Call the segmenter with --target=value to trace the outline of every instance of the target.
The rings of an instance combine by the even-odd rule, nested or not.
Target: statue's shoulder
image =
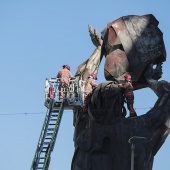
[[[114,90],[114,93],[119,93],[121,90],[118,83],[113,81],[106,81],[104,82],[100,83],[102,84],[97,85],[96,89],[95,90],[105,93],[109,92],[107,91],[112,91],[113,92]]]

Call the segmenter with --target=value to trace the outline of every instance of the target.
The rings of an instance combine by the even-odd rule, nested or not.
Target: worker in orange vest
[[[63,65],[63,69],[58,72],[57,77],[57,79],[58,77],[60,82],[59,89],[60,92],[59,93],[59,100],[63,100],[66,96],[67,99],[69,96],[69,88],[70,78],[72,78],[72,73],[70,71],[70,67],[67,63],[66,65]]]
[[[97,79],[97,75],[95,74],[91,74],[88,78],[85,83],[84,91],[85,93],[85,97],[91,92],[96,85],[95,79],[96,81]]]
[[[95,88],[97,86],[95,80],[97,80],[97,75],[95,74],[90,74],[92,75],[88,76],[88,78],[85,83],[84,92],[84,104],[83,111],[86,112],[87,112],[87,107],[88,99],[87,98],[89,97],[87,97],[89,93],[91,93],[94,87]]]

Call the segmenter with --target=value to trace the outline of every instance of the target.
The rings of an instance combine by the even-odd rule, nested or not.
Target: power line
[[[8,113],[0,114],[0,116],[10,116],[23,115],[34,115],[41,114],[45,114],[47,112],[35,112],[33,113],[26,112],[22,113]]]
[[[47,113],[45,112],[34,112],[30,113],[28,112],[25,112],[21,113],[8,113],[0,114],[0,116],[10,116],[23,115],[38,115]],[[146,109],[150,109],[153,107],[150,107],[146,108],[134,108],[135,110]]]

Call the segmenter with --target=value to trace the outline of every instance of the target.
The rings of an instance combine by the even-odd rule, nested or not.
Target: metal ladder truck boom
[[[47,108],[47,113],[46,113],[44,121],[40,135],[37,146],[31,166],[30,170],[48,170],[50,164],[51,156],[51,152],[53,151],[56,140],[60,125],[62,117],[64,110],[72,110],[75,108],[74,107],[78,106],[82,107],[83,106],[84,94],[84,81],[82,80],[70,79],[69,91],[66,93],[69,93],[69,98],[64,98],[63,102],[59,100],[59,95],[60,91],[59,90],[60,80],[57,78],[52,78],[50,79],[46,79],[45,84],[45,105]],[[66,92],[65,90],[64,93]]]

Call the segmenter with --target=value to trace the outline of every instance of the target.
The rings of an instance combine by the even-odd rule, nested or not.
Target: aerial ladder
[[[62,117],[64,110],[72,110],[76,107],[83,107],[84,95],[84,81],[82,80],[70,79],[69,91],[63,91],[63,93],[67,93],[69,94],[69,98],[64,98],[61,102],[59,99],[60,87],[59,89],[60,83],[60,79],[56,78],[45,79],[45,104],[44,104],[47,108],[47,113],[46,113],[44,121],[40,135],[37,146],[31,166],[30,170],[48,170],[50,164],[51,156],[51,152],[53,151],[56,140],[60,125]]]

